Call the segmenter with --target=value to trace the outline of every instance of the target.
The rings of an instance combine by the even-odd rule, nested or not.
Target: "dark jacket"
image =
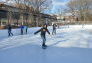
[[[55,24],[53,24],[53,29],[56,29],[57,25]]]
[[[42,28],[33,34],[36,34],[40,32],[42,33],[40,34],[45,36],[47,31],[49,35],[50,33],[47,28],[43,28],[45,27]]]
[[[12,26],[11,25],[7,25],[9,26],[7,27],[10,32],[12,28]]]
[[[20,26],[21,29],[25,29],[24,28],[23,24],[22,26]]]

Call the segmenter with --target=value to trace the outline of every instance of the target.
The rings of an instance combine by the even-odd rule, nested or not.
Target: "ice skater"
[[[21,35],[23,35],[24,27],[23,25],[20,26],[21,30]]]
[[[25,26],[26,31],[26,35],[28,31],[28,26]]]
[[[45,45],[46,41],[46,31],[49,35],[50,33],[48,29],[47,30],[47,25],[43,25],[43,27],[41,29],[34,33],[35,34],[39,33],[40,31],[41,33],[41,37],[43,41],[42,46],[43,47],[47,47],[46,43]]]
[[[53,28],[52,35],[56,34],[56,29],[57,25],[55,24],[53,24]]]
[[[9,23],[8,28],[8,36],[13,36],[12,29],[12,27]]]

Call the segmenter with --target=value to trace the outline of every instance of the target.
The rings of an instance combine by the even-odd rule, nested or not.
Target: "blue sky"
[[[70,1],[68,0],[53,0],[53,7],[51,13],[54,13],[52,14],[57,13],[58,13],[60,9],[62,10],[66,8],[67,7],[66,4]]]
[[[0,0],[0,2],[2,1],[6,1],[4,0]]]

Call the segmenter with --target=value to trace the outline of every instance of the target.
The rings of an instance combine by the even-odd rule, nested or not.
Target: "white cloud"
[[[66,9],[66,6],[69,1],[70,0],[52,0],[53,2],[53,7],[51,12],[54,13],[60,12],[58,10],[62,8],[62,11],[65,7]]]
[[[66,2],[58,2],[54,1],[56,2],[53,1],[53,5],[56,6],[64,6],[68,3]]]
[[[51,0],[53,1],[53,5],[56,6],[64,6],[70,1],[68,0],[67,1],[61,0],[63,1],[59,0]]]

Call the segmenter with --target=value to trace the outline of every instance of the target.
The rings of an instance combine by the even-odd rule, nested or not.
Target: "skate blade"
[[[47,47],[42,46],[42,49],[46,49]]]

